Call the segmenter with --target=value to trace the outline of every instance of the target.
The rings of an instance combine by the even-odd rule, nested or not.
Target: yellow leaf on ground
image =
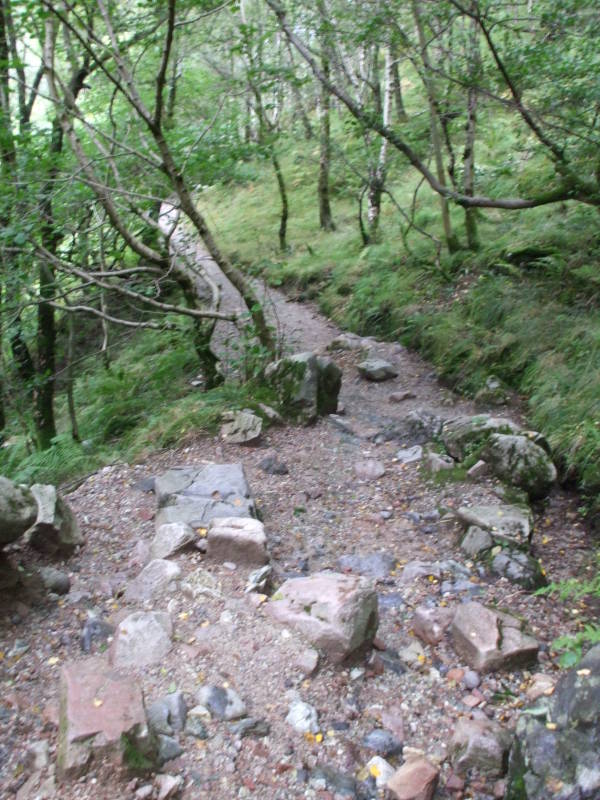
[[[99,707],[103,705],[103,700],[98,698],[94,698],[93,703],[94,707],[98,708]]]
[[[48,659],[47,664],[51,666],[55,665],[59,662],[59,658],[55,656]]]

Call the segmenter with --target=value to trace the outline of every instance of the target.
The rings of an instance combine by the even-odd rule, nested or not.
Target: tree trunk
[[[397,46],[391,43],[390,47],[392,63],[391,64],[392,88],[396,110],[396,116],[399,121],[406,121],[408,118],[404,107],[400,75],[399,72],[399,58]]]
[[[287,234],[288,208],[288,202],[286,189],[283,175],[280,164],[273,146],[271,144],[271,158],[276,177],[282,205],[281,211],[279,233],[278,231],[280,251],[285,251],[287,248],[286,234]]]
[[[48,265],[42,263],[39,269],[40,291],[40,300],[38,304],[37,323],[37,366],[34,390],[34,419],[38,448],[42,450],[49,448],[56,433],[54,414],[55,362],[55,344],[56,334],[55,330],[54,309],[49,303],[43,301],[52,299],[55,294],[55,285],[54,274]]]
[[[432,72],[427,49],[427,44],[422,24],[420,10],[417,0],[413,0],[413,13],[417,30],[423,66],[423,78],[428,98],[430,113],[431,134],[438,181],[442,187],[446,187],[445,171],[443,161],[441,140],[434,88],[432,78]],[[440,194],[440,203],[444,233],[449,252],[456,252],[459,248],[458,240],[453,232],[450,217],[448,200]]]
[[[369,242],[374,242],[377,238],[379,227],[382,197],[385,186],[387,171],[387,160],[389,145],[386,139],[381,138],[378,160],[375,168],[370,171],[369,186],[367,195],[368,203],[368,230],[367,237]],[[390,122],[393,93],[393,60],[390,47],[386,50],[385,71],[385,83],[382,102],[382,119],[383,125],[388,126]]]
[[[469,40],[469,70],[470,82],[467,98],[467,116],[465,146],[463,155],[464,171],[464,194],[470,197],[474,196],[475,135],[476,129],[477,93],[473,84],[480,67],[480,58],[478,38],[478,28],[476,20],[470,20],[471,26]],[[477,227],[477,210],[472,207],[465,207],[465,224],[468,247],[472,250],[478,250],[480,246]]]
[[[67,316],[68,332],[67,353],[66,376],[66,390],[69,416],[71,427],[71,434],[74,441],[80,442],[80,438],[76,414],[76,410],[73,391],[74,387],[74,374],[73,369],[74,347],[75,321],[75,315],[70,312]]]
[[[290,85],[294,101],[295,113],[300,119],[302,123],[306,140],[312,140],[314,133],[308,115],[306,111],[301,93],[293,77],[291,78]],[[295,67],[293,52],[289,43],[286,38],[286,48],[292,69]]]
[[[318,183],[319,217],[321,229],[332,232],[335,228],[332,216],[329,193],[331,149],[330,132],[330,97],[329,92],[325,86],[321,83],[320,88],[319,115],[320,137],[320,150]],[[322,65],[323,72],[329,79],[329,60],[323,56]]]

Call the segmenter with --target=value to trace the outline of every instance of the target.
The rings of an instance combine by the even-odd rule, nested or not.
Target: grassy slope
[[[600,488],[600,280],[598,267],[600,244],[597,211],[573,203],[516,213],[491,211],[480,214],[481,249],[476,255],[464,250],[435,264],[435,249],[430,241],[413,230],[408,237],[409,252],[404,248],[400,231],[401,217],[390,201],[384,204],[381,242],[363,249],[356,222],[357,208],[355,187],[338,177],[344,170],[339,152],[333,173],[335,233],[323,233],[318,230],[316,197],[317,143],[286,139],[279,144],[290,197],[289,252],[280,255],[276,246],[279,206],[276,185],[268,164],[253,164],[255,178],[246,183],[212,187],[203,192],[200,200],[218,235],[240,262],[251,266],[275,285],[285,285],[300,296],[317,299],[324,311],[352,331],[398,339],[420,350],[449,382],[466,393],[475,393],[492,373],[528,398],[531,425],[546,432],[565,474],[577,475],[581,485],[591,493]],[[478,149],[479,177],[496,194],[519,192],[513,177],[520,165],[508,169],[515,135],[503,122],[483,119],[482,134],[485,145]],[[397,158],[390,169],[392,194],[404,208],[409,207],[417,179]],[[419,193],[415,222],[433,235],[440,236],[438,201],[425,186]],[[455,207],[452,218],[464,242],[463,212]],[[532,162],[519,175],[521,189],[538,167]],[[350,157],[361,158],[358,146]],[[253,170],[246,165],[246,182]]]

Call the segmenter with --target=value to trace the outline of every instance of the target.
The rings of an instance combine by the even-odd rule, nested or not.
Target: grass
[[[483,245],[477,253],[465,249],[451,256],[443,252],[438,261],[432,241],[413,230],[408,236],[409,253],[402,243],[401,217],[391,201],[383,204],[380,242],[363,248],[357,225],[356,185],[351,178],[346,186],[339,175],[347,175],[344,159],[360,157],[360,145],[349,143],[336,157],[333,172],[333,208],[336,230],[329,234],[318,229],[316,193],[318,156],[316,143],[294,140],[280,141],[283,169],[288,185],[290,211],[288,252],[282,253],[277,249],[279,202],[274,179],[267,164],[257,165],[261,176],[248,182],[205,189],[200,201],[222,242],[236,242],[231,254],[239,262],[300,299],[315,299],[326,314],[351,331],[400,341],[420,351],[451,386],[472,397],[493,374],[527,400],[529,424],[547,435],[564,478],[575,480],[592,499],[600,487],[600,231],[595,210],[572,203],[513,213],[491,210],[479,214],[479,234]],[[533,180],[541,168],[534,157],[528,164],[515,164],[511,151],[514,135],[500,122],[482,116],[483,143],[479,150],[479,179],[489,193],[513,194]],[[438,200],[425,186],[417,195],[415,221],[433,237],[441,237]],[[410,207],[417,179],[395,155],[390,168],[392,194],[403,208]],[[462,210],[452,208],[453,223],[464,244],[465,238]]]
[[[211,391],[203,392],[188,383],[198,373],[198,365],[187,331],[147,332],[136,333],[121,350],[107,371],[95,361],[79,376],[75,386],[75,400],[81,443],[75,442],[71,436],[65,398],[59,394],[57,405],[59,432],[52,449],[28,453],[25,436],[13,436],[11,446],[0,448],[0,473],[22,483],[44,482],[61,483],[88,473],[106,464],[143,458],[153,451],[178,444],[188,437],[217,429],[223,409],[248,407],[257,409],[259,402],[271,403],[273,399],[268,390],[253,381],[244,384],[233,380]]]

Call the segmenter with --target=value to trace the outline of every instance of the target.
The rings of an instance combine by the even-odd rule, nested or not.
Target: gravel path
[[[557,634],[576,630],[582,608],[566,607],[554,598],[532,596],[504,579],[493,578],[466,559],[458,547],[458,527],[444,512],[465,503],[498,502],[495,480],[434,482],[417,463],[403,465],[397,458],[398,449],[415,441],[398,439],[409,412],[420,409],[447,417],[481,411],[440,386],[428,364],[399,345],[366,341],[367,350],[394,363],[399,377],[384,383],[366,383],[355,369],[364,352],[339,351],[332,354],[344,373],[341,401],[346,414],[321,420],[312,428],[270,427],[260,447],[248,448],[222,443],[218,437],[197,436],[176,449],[156,454],[139,464],[110,466],[89,478],[68,497],[82,523],[87,545],[63,567],[71,573],[72,590],[64,599],[48,598],[38,605],[11,598],[5,601],[0,624],[2,686],[0,748],[0,797],[11,797],[32,773],[24,758],[28,743],[47,739],[53,754],[57,738],[58,676],[63,663],[83,657],[78,636],[91,608],[115,625],[134,609],[123,602],[122,589],[139,571],[140,544],[152,541],[155,500],[143,482],[174,465],[242,461],[265,522],[277,583],[286,577],[336,567],[340,556],[383,554],[394,558],[392,572],[376,581],[381,611],[378,647],[349,665],[335,668],[325,664],[308,678],[299,665],[306,646],[297,636],[272,622],[244,593],[248,570],[207,564],[199,551],[176,558],[184,574],[204,566],[218,582],[219,592],[196,603],[175,592],[154,606],[171,612],[177,634],[168,662],[139,673],[149,703],[177,686],[190,700],[205,681],[232,686],[248,704],[249,713],[270,723],[270,736],[238,738],[224,722],[208,722],[208,740],[182,739],[184,754],[165,765],[164,771],[184,778],[183,798],[279,800],[352,797],[348,783],[360,776],[373,753],[362,742],[375,727],[392,726],[407,748],[421,750],[442,768],[437,798],[498,797],[500,788],[474,774],[462,789],[445,788],[451,772],[446,749],[455,720],[474,709],[512,727],[532,676],[527,671],[492,673],[473,691],[451,678],[462,665],[446,638],[436,647],[424,645],[412,667],[401,671],[397,661],[381,656],[417,646],[410,624],[414,607],[425,601],[453,607],[471,595],[523,616],[543,646],[538,670],[554,674],[556,667],[549,646]],[[577,498],[557,490],[536,510],[535,552],[554,581],[585,570],[590,560],[589,542],[576,510]],[[310,305],[290,302],[280,292],[268,291],[269,305],[292,349],[322,351],[339,331]],[[109,800],[132,797],[146,782],[94,764],[84,780],[56,785],[55,798]],[[404,564],[415,559],[429,562],[450,557],[465,565],[470,572],[469,589],[441,594],[441,580],[424,578],[402,582]],[[299,735],[284,721],[290,704],[297,697],[316,708],[323,739]],[[373,481],[359,479],[354,465],[371,457],[383,463],[386,474]],[[272,451],[289,467],[286,475],[266,475],[258,465]],[[29,568],[44,560],[23,546],[12,555]],[[234,292],[224,287],[224,310],[239,303]],[[29,647],[21,656],[10,656],[18,639]],[[217,339],[221,348],[227,336],[220,323]],[[406,393],[405,401],[390,402],[392,394]],[[20,789],[19,800],[36,797]]]

